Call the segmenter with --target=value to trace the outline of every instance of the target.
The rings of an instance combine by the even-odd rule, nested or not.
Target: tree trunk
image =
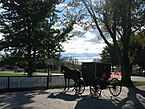
[[[130,69],[130,63],[129,52],[129,48],[131,33],[131,27],[132,23],[131,18],[131,1],[126,1],[128,2],[125,8],[123,5],[124,8],[122,10],[122,27],[123,31],[122,32],[123,34],[121,39],[122,41],[122,45],[123,49],[122,50],[121,60],[122,74],[123,72],[122,77],[122,83],[123,85],[128,87],[133,86],[133,84],[131,80]]]
[[[129,67],[128,67],[124,65],[122,65],[122,74],[123,72],[122,77],[122,85],[128,87],[134,86],[133,85],[133,84],[131,80],[130,74]]]
[[[131,75],[130,75],[130,61],[129,61],[129,57],[128,57],[127,53],[124,54],[123,56],[121,57],[122,80],[121,81],[122,81],[122,85],[127,87],[132,87],[133,85],[132,81],[131,81]],[[125,50],[124,50],[125,51]],[[127,52],[127,51],[126,52]]]

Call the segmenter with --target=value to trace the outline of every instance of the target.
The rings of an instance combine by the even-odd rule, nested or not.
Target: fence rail
[[[0,77],[0,91],[2,90],[6,90],[10,91],[8,90],[19,89],[26,89],[37,88],[35,87],[40,88],[49,88],[60,87],[64,87],[65,83],[64,85],[64,76],[62,75],[51,75],[51,77],[50,75],[48,79],[48,76],[36,76],[30,77],[14,76],[4,77]],[[72,86],[74,84],[73,80],[70,80],[70,85]]]

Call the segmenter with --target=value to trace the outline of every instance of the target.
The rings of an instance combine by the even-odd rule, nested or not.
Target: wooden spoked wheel
[[[112,95],[114,96],[118,96],[121,92],[122,91],[122,87],[121,82],[116,78],[112,78],[114,79],[110,80],[109,90]]]
[[[101,94],[101,86],[99,81],[98,80],[94,80],[96,81],[93,81],[91,86],[90,87],[90,91],[91,95],[95,98],[98,98]]]

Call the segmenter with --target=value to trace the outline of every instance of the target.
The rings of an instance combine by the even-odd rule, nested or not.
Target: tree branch
[[[100,27],[99,26],[98,21],[97,23],[97,18],[94,12],[94,10],[90,10],[88,6],[84,0],[80,0],[83,2],[87,9],[89,13],[94,21],[94,23],[95,23],[98,30],[105,43],[109,46],[111,46],[111,45],[105,37]],[[91,11],[92,11],[92,12],[91,13]]]

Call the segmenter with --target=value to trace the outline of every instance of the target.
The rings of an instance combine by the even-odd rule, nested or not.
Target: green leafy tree
[[[120,66],[120,64],[119,60],[114,51],[114,49],[109,49],[108,45],[107,47],[106,45],[103,49],[103,50],[100,54],[101,58],[101,62],[104,62],[111,63],[112,66]]]
[[[131,62],[131,66],[134,65],[138,64],[141,68],[142,66],[142,69],[145,69],[145,46],[144,41],[145,43],[145,36],[144,38],[145,34],[144,32],[140,32],[142,33],[134,34],[132,37],[130,47],[130,56],[131,60],[130,58]]]
[[[4,37],[0,42],[0,50],[3,50],[11,53],[11,57],[15,57],[26,60],[28,69],[27,68],[28,76],[32,76],[32,74],[35,62],[39,58],[45,57],[42,59],[50,58],[51,56],[56,57],[58,57],[60,52],[62,49],[60,42],[66,41],[65,40],[67,35],[73,28],[73,24],[74,24],[73,20],[67,23],[69,24],[62,29],[55,29],[55,25],[54,24],[57,20],[58,19],[56,13],[59,12],[55,10],[56,5],[60,3],[62,1],[56,0],[6,0],[8,1],[3,0],[1,1],[3,10],[0,15],[2,19],[1,21],[4,22],[1,26],[1,30],[0,31],[4,34],[3,37]],[[47,57],[46,55],[47,52]]]
[[[97,29],[99,32],[101,37],[107,45],[108,45],[109,49],[114,49],[114,51],[120,62],[123,74],[122,77],[122,83],[127,86],[133,85],[130,76],[130,66],[129,49],[130,39],[133,33],[144,30],[144,22],[145,24],[144,16],[145,2],[142,0],[132,0],[134,1],[128,0],[94,0],[74,0],[76,1],[72,0],[75,4],[79,4],[79,5],[83,11],[87,14],[85,15],[84,13],[84,19],[85,19],[91,23],[86,23],[91,25],[89,26]],[[117,42],[118,39],[120,39],[120,48],[119,45]],[[110,40],[111,38],[112,42],[110,44]]]
[[[138,65],[142,67],[143,70],[145,67],[145,60],[144,62],[145,58],[144,60],[145,50],[144,41],[145,41],[144,32],[141,33],[135,34],[133,34],[132,38],[131,36],[130,46],[129,44],[130,50],[129,50],[130,66],[130,71],[132,74],[132,66],[134,65]],[[104,48],[101,54],[100,53],[101,59],[101,61],[104,62],[108,62],[112,64],[113,66],[120,65],[119,63],[120,63],[114,51],[115,50],[110,50],[108,46],[104,47]],[[118,42],[119,43],[120,43],[119,39]]]
[[[22,1],[16,0],[10,0],[4,1],[6,0],[2,1],[2,7],[4,10],[1,15],[2,19],[3,17],[4,25],[1,26],[3,27],[0,32],[4,33],[4,38],[2,41],[1,46],[3,43],[3,47],[1,48],[8,48],[4,50],[7,50],[13,52],[12,55],[18,55],[19,53],[19,56],[26,58],[27,62],[28,70],[27,69],[28,75],[28,76],[32,76],[32,70],[36,52],[38,43],[43,39],[41,28],[41,23],[48,15],[48,13],[52,13],[53,12],[52,9],[56,4],[57,1],[53,2],[44,1],[32,0],[31,1],[27,0],[20,0]]]

